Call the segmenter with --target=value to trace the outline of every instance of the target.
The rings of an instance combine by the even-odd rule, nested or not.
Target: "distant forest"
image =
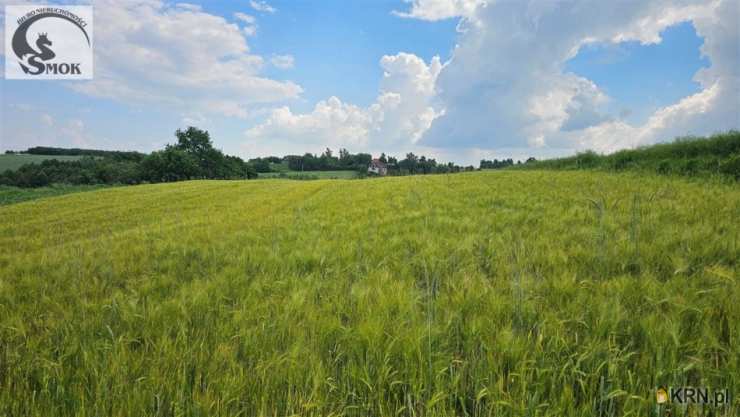
[[[29,148],[25,151],[23,153],[34,155],[77,156],[109,157],[121,160],[140,160],[147,155],[146,154],[133,151],[116,151],[98,150],[74,148],[62,148],[37,146]],[[5,153],[13,153],[11,150]]]
[[[366,153],[353,154],[342,148],[336,156],[329,148],[320,155],[311,154],[256,158],[246,161],[238,157],[227,155],[215,148],[208,132],[194,127],[175,131],[176,143],[167,145],[164,149],[147,154],[136,152],[47,147],[33,147],[23,152],[6,151],[6,155],[16,153],[50,156],[81,156],[78,160],[64,161],[50,158],[39,163],[29,163],[15,170],[10,170],[0,173],[0,185],[29,188],[42,187],[53,184],[89,185],[157,183],[199,179],[257,179],[260,173],[291,171],[357,171],[361,177],[366,175],[372,156]],[[399,159],[382,154],[379,159],[388,167],[388,175],[403,175],[449,173],[475,170],[473,166],[463,167],[450,163],[438,163],[435,159],[408,153],[404,159]]]
[[[167,182],[194,179],[248,179],[257,177],[257,173],[252,166],[240,158],[223,154],[220,150],[214,148],[208,132],[192,127],[185,130],[177,130],[175,134],[177,143],[166,145],[165,149],[147,154],[131,152],[36,147],[28,149],[25,153],[40,155],[62,155],[83,156],[79,160],[69,161],[62,161],[51,159],[25,165],[16,170],[7,170],[0,175],[0,185],[23,187],[41,187],[53,184],[88,185],[101,184],[130,184]]]
[[[340,149],[336,156],[331,149],[327,148],[320,156],[309,153],[302,155],[288,155],[282,158],[274,156],[263,158],[256,158],[249,161],[259,173],[276,172],[275,165],[280,164],[287,164],[287,168],[293,171],[334,171],[351,170],[363,173],[367,172],[368,166],[372,160],[372,155],[365,153],[352,154],[347,149]],[[378,159],[386,165],[389,175],[435,174],[442,173],[450,173],[475,170],[473,166],[464,167],[449,163],[439,163],[433,158],[407,153],[404,159],[399,159],[382,153]]]

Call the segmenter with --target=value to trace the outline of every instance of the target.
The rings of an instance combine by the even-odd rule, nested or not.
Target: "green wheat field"
[[[361,180],[315,180],[200,181],[103,189],[0,206],[0,416],[623,416],[740,415],[740,287],[738,283],[740,252],[740,188],[735,184],[626,173],[517,171],[499,171]],[[662,385],[726,388],[735,396],[725,408],[690,406],[663,410],[655,402],[655,388]]]

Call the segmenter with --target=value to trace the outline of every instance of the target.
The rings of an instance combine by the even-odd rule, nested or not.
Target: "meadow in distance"
[[[440,175],[304,181],[288,180],[202,180],[99,189],[1,206],[0,211],[0,416],[555,416],[740,415],[740,287],[738,283],[740,191],[733,176],[680,175],[686,157],[698,160],[689,166],[729,170],[734,162],[730,153],[715,161],[707,151],[677,159],[675,176],[653,170],[646,151],[618,169],[608,165],[609,157],[581,156],[590,163],[555,163]],[[656,386],[724,387],[735,396],[724,407],[656,405]],[[736,133],[724,142],[740,147]]]

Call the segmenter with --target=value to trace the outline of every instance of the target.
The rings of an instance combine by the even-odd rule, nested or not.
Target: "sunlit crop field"
[[[737,281],[740,252],[740,189],[734,185],[625,174],[527,171],[478,173],[363,180],[315,180],[201,181],[104,189],[0,207],[0,416],[397,416],[654,416],[656,386],[705,386],[730,389],[734,403],[716,415],[740,415],[740,288]],[[687,414],[683,407],[674,407],[672,416]]]

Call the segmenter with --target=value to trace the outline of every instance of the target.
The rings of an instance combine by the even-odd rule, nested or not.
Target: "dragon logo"
[[[20,67],[26,76],[36,76],[43,75],[47,78],[56,78],[53,76],[82,75],[81,61],[73,61],[78,57],[58,56],[58,53],[67,42],[67,49],[70,44],[69,29],[61,29],[67,35],[61,36],[58,32],[56,38],[47,32],[39,33],[34,43],[35,47],[29,44],[29,33],[32,26],[43,19],[59,19],[72,24],[79,30],[89,48],[91,48],[91,39],[86,29],[87,23],[83,18],[65,9],[59,8],[43,7],[24,12],[17,20],[18,26],[13,33],[11,44],[13,53],[17,56]],[[54,44],[53,39],[63,46],[55,52],[52,48]],[[75,45],[73,38],[71,45]],[[53,28],[54,26],[45,25]]]
[[[34,75],[40,74],[45,69],[45,65],[38,60],[47,61],[52,59],[57,55],[49,47],[54,44],[48,39],[46,32],[38,35],[38,39],[35,44],[39,48],[40,52],[34,51],[27,43],[14,50],[20,59],[25,60],[28,55],[27,62],[28,66],[21,62],[20,64],[24,72]],[[24,50],[29,50],[33,52],[29,54],[23,53]],[[33,67],[37,70],[34,72],[29,69],[29,65]]]

